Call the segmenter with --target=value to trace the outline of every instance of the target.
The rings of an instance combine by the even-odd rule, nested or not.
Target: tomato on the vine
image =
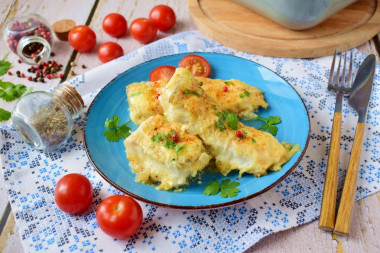
[[[75,49],[80,52],[87,52],[93,49],[96,43],[96,35],[94,31],[89,27],[85,25],[81,25],[74,27],[69,33],[68,38],[70,45]]]
[[[164,31],[171,29],[174,26],[176,22],[176,17],[175,13],[172,8],[166,5],[158,5],[151,9],[149,16],[149,19],[153,21],[159,30]]]
[[[130,33],[134,39],[140,42],[145,44],[150,42],[154,40],[155,39],[157,35],[157,30],[158,32],[156,25],[150,20],[146,18],[138,18],[133,21],[132,22],[129,29]]]
[[[125,18],[121,15],[117,13],[110,13],[103,19],[102,26],[104,31],[108,34],[114,37],[120,37],[124,35],[126,33],[127,29],[127,22]]]
[[[185,56],[181,59],[179,63],[179,67],[182,67],[187,69],[192,72],[193,76],[203,77],[207,77],[209,76],[211,71],[211,67],[208,61],[204,58],[198,55],[194,55],[190,54]]]
[[[119,195],[113,195],[103,200],[98,207],[96,214],[96,219],[99,226],[105,233],[115,238],[120,239],[124,239],[136,233],[140,227],[142,222],[143,216],[142,210],[140,205],[132,198],[127,196]]]
[[[59,208],[63,211],[72,214],[78,214],[84,212],[90,205],[92,201],[93,195],[93,188],[88,178],[80,174],[75,173],[71,173],[66,175],[59,180],[55,188],[55,201]]]
[[[167,65],[163,65],[156,68],[151,71],[149,79],[150,81],[154,81],[166,79],[170,79],[173,75],[176,69],[175,67]]]
[[[113,60],[124,55],[124,52],[121,46],[118,44],[114,42],[105,42],[99,47],[98,52],[98,58],[99,58],[101,62],[105,63],[109,61]]]

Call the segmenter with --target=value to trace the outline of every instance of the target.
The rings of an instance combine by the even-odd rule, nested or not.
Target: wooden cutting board
[[[369,40],[380,31],[380,0],[360,0],[350,5],[332,16],[320,24],[307,30],[297,31],[286,28],[268,19],[241,5],[230,0],[188,0],[188,4],[189,10],[195,24],[199,30],[218,42],[226,46],[243,51],[260,55],[277,57],[300,58],[306,58],[319,57],[333,54],[336,49],[341,50],[345,50],[359,46]]]

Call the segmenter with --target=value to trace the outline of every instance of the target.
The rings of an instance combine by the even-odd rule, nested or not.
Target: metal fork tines
[[[352,61],[353,63],[352,50],[348,60],[347,59],[347,52],[341,52],[339,56],[339,62],[335,71],[335,63],[337,55],[337,52],[335,51],[330,72],[328,83],[328,90],[332,91],[336,93],[336,99],[332,130],[331,134],[329,151],[329,155],[324,188],[321,209],[319,224],[319,227],[326,230],[331,231],[333,230],[335,224],[336,208],[337,180],[339,161],[340,142],[341,132],[342,110],[342,97],[350,94],[352,83]],[[347,65],[345,65],[349,59],[348,73],[346,70]],[[342,57],[344,60],[343,67],[341,67]]]

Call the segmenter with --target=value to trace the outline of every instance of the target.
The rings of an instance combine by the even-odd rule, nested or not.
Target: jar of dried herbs
[[[84,107],[84,103],[78,92],[71,86],[64,84],[57,86],[52,92],[41,91],[33,92],[23,96],[14,107],[12,113],[12,122],[17,132],[25,141],[36,149],[41,150],[52,150],[60,146],[70,137],[74,121],[82,111]]]

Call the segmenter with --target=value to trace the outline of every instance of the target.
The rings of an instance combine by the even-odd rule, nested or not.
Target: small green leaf
[[[224,83],[228,85],[232,85],[233,83],[230,81],[224,81]]]
[[[221,187],[220,185],[221,191],[220,196],[225,198],[228,197],[236,197],[240,191],[241,190],[235,188],[241,184],[238,182],[230,182],[230,179],[226,179],[221,182]]]
[[[217,106],[215,105],[214,105],[211,107],[215,110],[217,110]]]
[[[252,143],[256,143],[255,139],[253,138],[251,139]]]
[[[160,132],[159,131],[156,135],[152,136],[151,140],[154,142],[159,142],[165,139],[166,137],[166,135],[164,133]]]
[[[240,98],[244,98],[245,96],[242,94],[239,95]]]
[[[245,96],[249,97],[250,95],[250,93],[245,89],[243,89]]]
[[[7,73],[11,66],[11,63],[10,62],[3,59],[4,60],[0,60],[0,76],[1,76]]]
[[[138,93],[134,93],[130,95],[130,97],[134,97],[142,94],[142,92],[136,92]]]
[[[112,119],[107,118],[105,122],[105,128],[110,129],[104,131],[104,135],[108,141],[114,141],[116,142],[120,140],[120,139],[124,139],[131,135],[131,129],[129,128],[127,124],[131,121],[128,121],[120,126],[118,128],[118,124],[119,124],[121,120],[117,115],[113,115]]]
[[[0,80],[0,98],[8,102],[12,101],[22,96],[26,91],[26,86],[22,84],[20,84],[14,85],[13,83],[9,82],[4,82]]]
[[[200,94],[198,92],[191,90],[186,90],[185,89],[184,94],[192,94],[197,96],[200,97]]]
[[[174,148],[175,153],[178,155],[178,151],[179,152],[185,148],[187,146],[185,145],[182,146],[176,145]]]
[[[4,121],[9,120],[11,116],[11,112],[8,111],[1,108],[0,109],[0,122]]]
[[[264,130],[268,130],[273,136],[277,136],[276,135],[278,131],[278,127],[274,125],[281,123],[282,121],[280,116],[269,116],[269,118],[267,119],[263,117],[259,116],[256,119],[260,120],[265,122],[260,129]]]
[[[203,190],[203,194],[206,195],[214,195],[218,194],[219,190],[220,192],[220,187],[219,183],[215,180],[212,181],[206,185],[205,189]]]
[[[237,130],[239,122],[239,120],[236,114],[234,113],[228,113],[227,116],[227,122],[228,126],[234,130]]]

